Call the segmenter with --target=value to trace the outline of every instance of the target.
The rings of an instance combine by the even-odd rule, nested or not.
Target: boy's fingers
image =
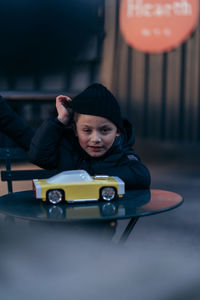
[[[60,95],[56,97],[57,102],[58,101],[62,101],[60,100],[64,101],[68,101],[68,102],[72,100],[70,97],[64,95]]]

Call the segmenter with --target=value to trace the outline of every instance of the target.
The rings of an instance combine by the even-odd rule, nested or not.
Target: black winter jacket
[[[132,126],[127,120],[124,120],[124,132],[121,136],[116,138],[111,148],[102,156],[98,158],[92,158],[80,147],[78,140],[71,128],[65,126],[57,120],[50,120],[43,123],[41,127],[37,130],[35,135],[32,140],[29,153],[30,160],[35,164],[46,169],[55,169],[60,172],[65,170],[82,169],[86,170],[91,175],[106,175],[119,176],[125,183],[127,189],[145,189],[150,187],[150,175],[148,170],[141,162],[138,156],[134,152],[132,148],[134,141],[134,134]]]
[[[30,145],[31,140],[34,134],[34,129],[33,129],[27,125],[21,117],[17,115],[2,97],[0,95],[0,131],[7,135],[11,138],[20,146],[26,150],[28,150]]]

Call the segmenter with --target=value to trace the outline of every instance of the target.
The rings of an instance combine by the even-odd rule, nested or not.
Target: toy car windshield
[[[65,171],[58,174],[46,180],[46,182],[50,184],[63,183],[81,182],[88,182],[92,181],[92,178],[86,171],[82,170],[74,170],[72,171]]]

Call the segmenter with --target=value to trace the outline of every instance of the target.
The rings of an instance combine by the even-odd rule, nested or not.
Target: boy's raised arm
[[[45,121],[37,131],[32,139],[29,152],[29,157],[31,162],[43,168],[48,169],[56,169],[58,165],[59,145],[63,135],[64,130],[64,126],[58,121],[54,120],[47,120],[49,121]]]
[[[48,169],[57,169],[59,162],[59,149],[62,138],[66,128],[70,121],[72,116],[72,110],[68,106],[68,102],[70,102],[71,98],[67,96],[63,95],[56,96],[56,107],[58,115],[56,120],[51,120],[44,122],[40,128],[36,132],[32,140],[30,148],[29,155],[31,162],[43,168]]]

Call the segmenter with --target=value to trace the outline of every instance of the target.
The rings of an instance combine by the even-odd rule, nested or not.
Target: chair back
[[[28,161],[28,156],[26,152],[22,148],[16,147],[11,147],[7,148],[0,148],[0,160],[5,166],[5,170],[1,171],[1,180],[7,182],[8,192],[8,193],[12,193],[13,191],[13,181],[22,181],[36,179],[48,178],[56,174],[56,170],[46,170],[42,169],[34,170],[12,170],[12,165],[14,162],[21,161]]]

